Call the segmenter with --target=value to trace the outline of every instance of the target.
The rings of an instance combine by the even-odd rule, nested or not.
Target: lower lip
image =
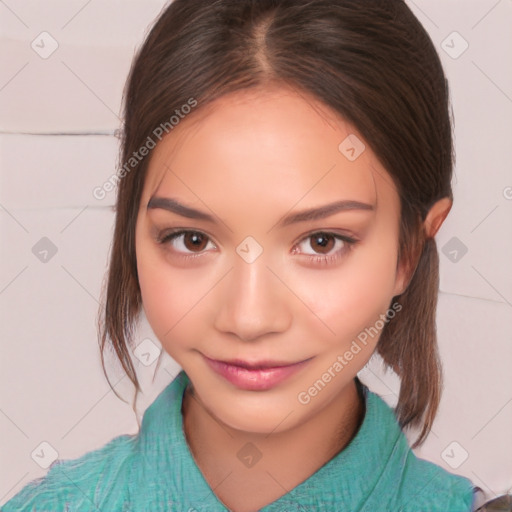
[[[244,390],[261,391],[270,389],[287,379],[304,367],[309,361],[309,359],[292,365],[279,367],[253,370],[219,361],[210,359],[205,357],[206,362],[215,372],[237,387]]]

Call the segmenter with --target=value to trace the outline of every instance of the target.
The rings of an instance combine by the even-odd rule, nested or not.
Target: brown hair
[[[399,193],[401,204],[399,258],[409,270],[410,281],[406,291],[398,297],[403,309],[383,329],[377,348],[385,363],[399,375],[401,383],[396,415],[401,427],[423,427],[414,447],[424,441],[432,425],[440,400],[442,373],[438,355],[435,318],[438,289],[438,255],[435,240],[425,236],[422,224],[429,209],[439,198],[452,197],[451,178],[454,160],[448,86],[439,57],[429,36],[403,0],[174,0],[160,15],[134,59],[124,94],[124,128],[122,132],[121,162],[127,162],[159,125],[168,121],[176,109],[194,97],[198,102],[198,110],[221,96],[240,90],[273,84],[287,85],[314,96],[355,126],[389,173]],[[135,245],[135,225],[149,158],[145,158],[120,179],[117,198],[115,228],[106,292],[105,306],[99,319],[101,359],[105,375],[104,349],[110,345],[138,393],[140,388],[128,347],[133,343],[134,326],[141,310],[141,298],[137,275]]]

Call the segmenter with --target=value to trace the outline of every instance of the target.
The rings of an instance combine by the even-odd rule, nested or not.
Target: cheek
[[[296,281],[301,283],[297,293],[309,307],[314,314],[304,316],[305,320],[316,324],[317,328],[323,325],[324,339],[333,342],[355,338],[366,327],[374,324],[379,315],[386,312],[393,296],[396,270],[396,246],[380,243],[375,246],[370,245],[356,249],[335,269],[303,273]]]
[[[185,270],[171,266],[160,251],[155,251],[152,247],[144,246],[137,253],[137,266],[143,306],[146,317],[153,331],[166,351],[173,357],[179,359],[179,350],[193,344],[195,340],[200,339],[205,335],[199,330],[205,325],[204,318],[205,313],[203,309],[207,303],[206,297],[213,286],[212,279],[212,273],[200,268]]]
[[[143,306],[146,317],[155,334],[163,345],[168,336],[175,330],[180,320],[185,314],[186,305],[189,301],[187,294],[188,289],[179,273],[171,273],[161,257],[153,250],[146,245],[140,244],[137,251],[137,268]]]

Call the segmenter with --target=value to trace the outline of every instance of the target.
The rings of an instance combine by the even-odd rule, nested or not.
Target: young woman
[[[428,434],[440,402],[442,375],[436,340],[435,317],[438,288],[438,256],[434,237],[451,208],[452,142],[447,81],[431,39],[402,0],[174,0],[160,16],[135,59],[127,85],[115,228],[100,345],[112,348],[138,391],[139,385],[130,353],[135,323],[143,311],[163,347],[184,369],[146,410],[139,434],[122,436],[76,460],[55,461],[46,477],[29,484],[1,510],[12,511],[273,511],[462,512],[476,509],[475,490],[471,481],[414,456],[402,430],[419,426],[418,446]],[[375,351],[402,380],[395,411],[356,377]]]

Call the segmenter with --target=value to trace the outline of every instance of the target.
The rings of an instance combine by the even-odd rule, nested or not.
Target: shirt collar
[[[404,451],[408,447],[391,408],[377,395],[372,392],[356,378],[359,393],[364,397],[365,409],[364,418],[355,436],[344,449],[307,479],[282,497],[261,509],[262,512],[293,511],[305,510],[298,503],[307,504],[306,509],[345,510],[356,510],[363,504],[377,484],[393,451]],[[188,377],[182,370],[145,411],[139,436],[140,449],[144,462],[147,466],[143,472],[151,481],[151,488],[158,489],[162,499],[181,504],[184,510],[192,509],[198,511],[227,510],[215,495],[201,473],[186,442],[181,411],[183,395],[189,382]]]

